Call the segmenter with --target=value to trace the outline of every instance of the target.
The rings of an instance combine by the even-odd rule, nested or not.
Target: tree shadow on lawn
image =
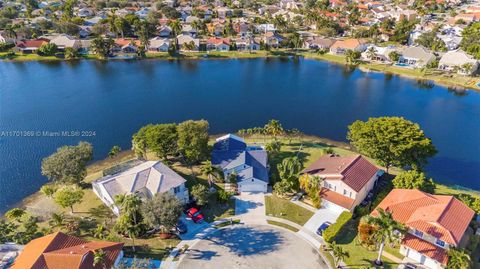
[[[351,268],[378,268],[391,269],[396,268],[400,265],[398,263],[388,262],[386,262],[384,261],[382,266],[378,266],[374,264],[372,260],[364,258],[364,259],[361,260],[365,263],[357,264],[349,264],[348,267]]]
[[[216,233],[206,240],[208,240],[217,245],[228,248],[230,252],[236,254],[234,255],[242,256],[263,255],[271,253],[273,251],[278,250],[280,245],[285,241],[278,231],[269,229],[267,230],[260,230],[249,227],[237,227],[233,229],[223,229]]]

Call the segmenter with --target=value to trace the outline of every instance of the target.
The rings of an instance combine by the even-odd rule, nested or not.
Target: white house
[[[322,202],[322,206],[339,212],[344,211],[351,211],[364,200],[370,191],[372,190],[378,179],[385,172],[371,163],[361,155],[342,157],[332,154],[328,154],[321,157],[311,165],[302,171],[302,175],[319,176],[322,180],[321,193]]]
[[[194,51],[198,51],[199,49],[200,43],[200,39],[192,37],[192,36],[185,34],[180,34],[182,35],[178,35],[177,38],[179,46],[183,49],[185,47],[184,44],[192,44],[194,45],[192,50]]]
[[[170,44],[170,40],[168,38],[164,38],[157,37],[150,39],[149,42],[148,50],[150,51],[161,52],[167,52],[169,48]]]
[[[401,54],[400,58],[399,59],[399,63],[410,67],[419,68],[423,68],[436,59],[435,55],[425,48],[426,47],[420,46],[412,46],[414,47],[409,47],[404,50]]]
[[[50,43],[56,44],[57,46],[60,50],[64,50],[66,48],[70,48],[79,49],[81,46],[81,42],[77,39],[68,35],[65,35],[61,34],[63,35],[58,35],[58,36],[50,40]]]
[[[232,134],[229,134],[217,139],[213,147],[211,159],[213,165],[222,169],[226,179],[232,174],[236,174],[237,178],[238,192],[267,192],[268,182],[269,181],[267,165],[267,153],[261,146],[248,146],[243,139]]]
[[[148,199],[159,193],[169,192],[173,194],[183,203],[187,203],[189,199],[188,191],[185,185],[186,180],[171,169],[159,161],[146,161],[138,165],[123,172],[113,175],[109,175],[97,180],[92,183],[94,193],[108,206],[112,209],[115,214],[120,214],[119,209],[114,203],[115,196],[120,195],[128,195],[133,194],[138,195],[144,199]]]
[[[457,71],[457,73],[465,75],[470,75],[474,73],[478,68],[478,61],[468,54],[461,50],[457,50],[455,51],[450,51],[444,54],[440,59],[438,69],[446,71]]]

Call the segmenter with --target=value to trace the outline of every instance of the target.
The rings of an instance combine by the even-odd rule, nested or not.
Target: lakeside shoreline
[[[134,152],[130,150],[123,150],[114,158],[105,157],[105,158],[92,161],[87,167],[87,175],[85,179],[88,183],[94,180],[100,175],[98,173],[102,172],[107,169],[131,160],[136,159]],[[351,153],[360,154],[351,147],[351,145],[345,142],[337,141],[313,135],[301,135],[302,143],[311,143],[336,148]],[[480,197],[480,190],[476,190],[458,185],[448,185],[436,182],[436,193],[439,194],[453,195],[459,193],[459,192]],[[26,208],[40,200],[44,196],[39,189],[37,191],[25,197],[12,205],[5,208],[0,208],[0,213],[3,214],[7,211],[13,208]],[[259,137],[251,136],[245,140],[253,140],[260,144],[265,144],[267,138],[258,136]],[[392,167],[389,172],[394,175],[398,173],[400,169]],[[213,140],[225,134],[216,134],[214,135],[210,135],[210,140]],[[48,181],[41,186],[43,186],[52,183]],[[114,163],[113,165],[109,163]]]
[[[288,51],[281,50],[277,51],[266,51],[244,52],[233,51],[223,52],[212,51],[206,52],[184,52],[178,55],[173,56],[166,53],[147,53],[146,58],[138,60],[166,60],[170,61],[181,60],[239,59],[273,58],[288,57],[296,56],[314,60],[324,61],[344,66],[348,66],[344,56],[327,54],[321,54],[305,51]],[[452,74],[448,74],[437,72],[439,74],[423,72],[421,70],[404,68],[380,63],[370,63],[362,62],[352,67],[366,73],[371,72],[378,72],[387,75],[395,75],[409,79],[428,82],[457,91],[464,91],[469,90],[480,91],[480,77],[469,77]],[[35,54],[21,55],[13,56],[18,58],[8,59],[6,53],[0,53],[0,61],[11,62],[50,61],[68,61],[91,60],[109,62],[107,61],[130,60],[136,60],[136,58],[111,58],[104,60],[100,59],[93,55],[86,55],[82,56],[77,59],[69,60],[52,56],[43,57]]]

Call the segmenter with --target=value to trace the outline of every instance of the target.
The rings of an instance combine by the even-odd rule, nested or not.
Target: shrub
[[[334,239],[340,231],[345,224],[352,218],[352,213],[348,212],[349,211],[345,211],[340,214],[340,215],[335,223],[328,227],[323,233],[323,237],[325,241],[330,243],[334,241]]]
[[[15,44],[11,43],[0,43],[0,52],[5,52],[9,50],[14,47],[15,47]]]
[[[228,192],[222,189],[221,188],[218,192],[217,200],[222,203],[227,203],[230,199],[233,194],[232,192]]]
[[[48,44],[44,44],[37,50],[37,54],[41,56],[51,56],[55,55],[55,54],[58,50],[58,48],[56,44],[52,43],[46,43]]]

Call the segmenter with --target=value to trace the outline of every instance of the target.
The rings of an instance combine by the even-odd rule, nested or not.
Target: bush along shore
[[[56,56],[40,56],[36,54],[22,54],[10,52],[0,52],[0,59],[6,61],[50,61],[87,60],[97,60],[101,61],[110,60],[139,60],[143,59],[158,60],[188,60],[211,59],[248,59],[261,58],[284,57],[303,57],[309,59],[320,60],[342,65],[352,69],[358,68],[364,72],[380,72],[389,75],[396,75],[420,81],[426,87],[433,87],[434,84],[442,85],[456,91],[462,91],[466,89],[470,89],[480,91],[480,79],[478,76],[474,77],[448,73],[444,73],[434,69],[411,69],[387,64],[361,61],[355,62],[349,62],[348,57],[317,52],[298,50],[274,50],[266,51],[233,51],[183,52],[174,54],[170,53],[146,53],[142,56],[138,56],[137,54],[121,55],[105,58],[101,58],[94,54],[87,54],[77,55],[72,58],[66,58],[64,53]]]

